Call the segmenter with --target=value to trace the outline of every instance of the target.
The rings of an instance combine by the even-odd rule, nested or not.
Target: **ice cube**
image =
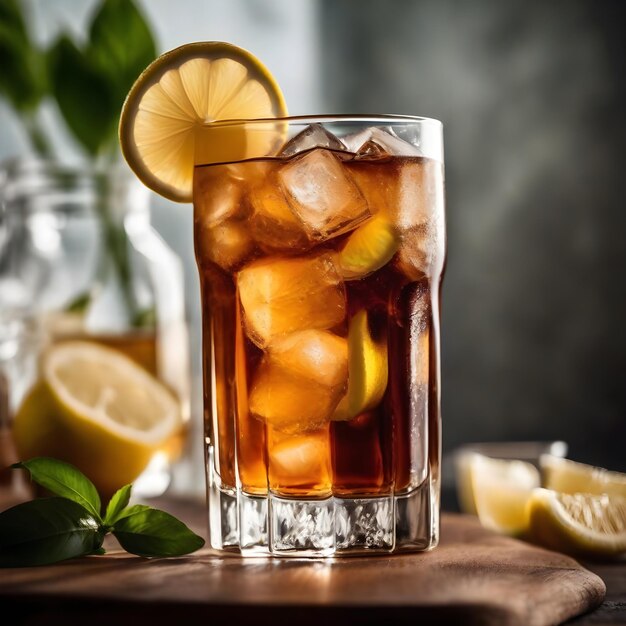
[[[345,137],[341,138],[348,151],[356,155],[356,158],[373,158],[372,154],[374,150],[380,151],[383,158],[387,156],[423,156],[421,151],[414,145],[400,138],[391,127],[371,127]]]
[[[239,268],[253,254],[255,245],[247,227],[243,221],[225,220],[212,226],[202,225],[196,232],[197,243],[199,252],[199,259],[208,259],[228,271]]]
[[[229,218],[244,217],[247,209],[243,195],[244,187],[243,183],[232,176],[232,172],[225,165],[197,167],[194,172],[193,199],[195,215],[207,226],[219,223]]]
[[[244,312],[247,334],[254,343],[261,347],[265,347],[278,336],[304,329],[329,329],[341,323],[345,316],[345,291],[343,282],[336,268],[334,255],[327,252],[311,256],[288,259],[276,257],[263,259],[252,263],[240,270],[237,276],[238,291]]]
[[[399,187],[399,181],[397,173],[397,162],[381,159],[356,159],[346,162],[344,166],[366,200],[370,211],[374,215],[385,211],[386,207],[394,207],[397,200],[397,195]]]
[[[254,375],[249,396],[249,410],[252,415],[261,419],[273,427],[285,432],[301,432],[316,428],[329,421],[339,401],[341,390],[334,390],[315,381],[291,372],[280,364],[264,356]]]
[[[443,215],[443,172],[441,164],[433,160],[420,158],[403,160],[398,162],[375,162],[367,160],[355,160],[344,165],[366,199],[372,213],[380,213],[398,230],[410,229]]]
[[[402,233],[401,242],[396,259],[396,265],[400,271],[412,281],[416,281],[425,277],[429,273],[430,260],[424,245],[424,241],[426,237],[425,229],[421,226],[413,229],[406,230]]]
[[[331,151],[320,149],[308,153],[284,165],[278,172],[279,182],[294,212],[304,225],[311,239],[326,240],[354,229],[371,215],[368,205],[357,187],[349,176],[341,161]]]
[[[265,249],[269,251],[281,250],[290,251],[307,249],[312,245],[302,224],[292,211],[286,199],[282,190],[278,187],[275,179],[271,178],[251,190],[249,196],[253,211],[250,223],[250,227],[253,237]]]
[[[306,330],[285,335],[271,343],[253,378],[249,400],[250,413],[279,429],[291,432],[309,430],[329,421],[347,386],[348,366],[347,340],[327,331],[319,330]]]
[[[275,488],[300,486],[310,488],[330,487],[331,466],[330,457],[330,441],[327,427],[317,432],[293,436],[287,436],[270,428],[268,451],[270,487]]]
[[[423,159],[404,163],[399,174],[399,195],[396,210],[397,217],[401,226],[411,226],[443,217],[444,207],[443,188],[444,190],[443,171],[442,163],[429,159]]]
[[[404,230],[401,235],[401,242],[397,253],[396,262],[398,269],[413,281],[419,280],[426,276],[430,276],[437,270],[441,270],[444,256],[444,239],[441,227],[435,219]]]
[[[327,130],[320,124],[312,124],[296,135],[292,139],[287,142],[280,153],[280,156],[289,157],[314,148],[325,148],[340,151],[344,151],[346,146],[334,135]]]
[[[390,158],[391,154],[382,146],[374,140],[370,139],[361,146],[360,147],[354,158],[357,160],[375,160],[377,161]]]
[[[344,136],[341,140],[345,147],[350,153],[355,154],[359,151],[360,147],[367,143],[371,137],[372,128],[366,128],[355,133]]]
[[[269,359],[274,363],[293,373],[306,379],[315,381],[329,389],[338,388],[343,391],[346,385],[348,368],[348,348],[346,339],[328,331],[310,329],[293,333],[278,339],[271,343],[268,348]]]

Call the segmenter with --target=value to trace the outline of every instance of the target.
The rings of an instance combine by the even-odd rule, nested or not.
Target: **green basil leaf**
[[[16,0],[2,0],[0,3],[0,23],[7,26],[9,30],[16,33],[26,40],[26,34],[25,21],[21,11],[21,4]]]
[[[156,47],[150,28],[132,0],[104,0],[99,10],[93,19],[90,30],[90,43],[86,53],[103,74],[107,76],[110,82],[117,112],[120,110],[127,94],[137,77],[156,57]]]
[[[112,497],[107,506],[104,520],[104,524],[108,526],[113,524],[122,512],[127,506],[130,500],[132,485],[128,484],[118,490]]]
[[[138,514],[138,513],[152,509],[153,508],[147,505],[137,504],[125,508],[117,515],[114,521],[117,522],[123,518]]]
[[[166,512],[150,508],[138,511],[134,514],[120,518],[115,522],[112,532],[126,551],[143,557],[164,557],[179,556],[196,551],[204,545],[204,539],[194,533],[182,522]]]
[[[47,68],[44,55],[32,45],[25,34],[11,26],[9,22],[3,22],[0,17],[0,66],[2,70],[0,74],[0,93],[4,94],[16,110],[22,112],[33,111],[37,106],[46,92],[48,83]]]
[[[18,567],[49,564],[99,551],[102,545],[104,534],[96,518],[80,505],[65,498],[54,497],[37,499],[20,504],[0,513],[0,567]]]
[[[91,62],[75,45],[67,36],[62,36],[50,50],[50,63],[53,92],[65,121],[75,137],[91,155],[96,155],[103,146],[115,136],[117,118],[119,111],[106,79]],[[132,47],[132,41],[126,44]]]
[[[100,512],[101,504],[98,491],[91,481],[74,466],[56,459],[45,457],[38,457],[14,464],[13,468],[24,468],[30,472],[32,480],[56,495],[72,500],[86,509],[96,520],[100,521]]]

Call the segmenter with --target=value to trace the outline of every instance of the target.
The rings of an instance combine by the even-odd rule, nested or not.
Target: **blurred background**
[[[346,1],[321,0],[135,0],[154,37],[157,53],[195,40],[223,40],[242,46],[264,61],[281,86],[291,114],[334,113],[395,113],[435,117],[443,121],[446,157],[448,260],[442,295],[442,403],[444,452],[466,443],[484,441],[564,440],[571,458],[625,472],[626,410],[626,280],[626,179],[624,175],[626,43],[623,34],[624,4],[618,0],[475,0],[470,3],[447,0]],[[201,409],[198,284],[192,245],[192,209],[150,196],[151,224],[183,261],[186,309],[192,346],[192,418],[199,428]],[[89,21],[101,2],[93,0],[21,0],[32,37],[43,46],[51,45],[63,30],[79,42],[86,40]],[[85,158],[84,150],[66,126],[56,101],[43,97],[36,116],[50,136],[60,159],[73,163]],[[25,129],[8,99],[0,99],[0,160],[28,154],[32,149]],[[199,432],[192,454],[201,481],[202,448]]]

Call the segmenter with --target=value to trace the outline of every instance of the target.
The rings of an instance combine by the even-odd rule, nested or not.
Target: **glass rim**
[[[441,129],[443,125],[442,121],[431,117],[397,114],[313,114],[309,115],[293,115],[259,118],[237,118],[221,120],[207,121],[203,122],[203,126],[207,127],[224,126],[240,126],[252,124],[283,123],[294,123],[306,125],[317,123],[345,123],[358,122],[363,124],[382,125],[396,124],[413,125],[431,125]]]

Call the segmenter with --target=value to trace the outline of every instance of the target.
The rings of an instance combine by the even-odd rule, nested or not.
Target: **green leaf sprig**
[[[89,154],[96,156],[102,153],[118,151],[117,128],[122,104],[135,79],[156,56],[156,47],[150,28],[132,0],[102,0],[100,7],[95,13],[89,27],[89,36],[85,45],[79,46],[66,34],[61,35],[49,52],[52,91],[69,128]]]
[[[88,478],[72,465],[48,457],[37,457],[11,466],[28,470],[32,480],[52,493],[53,497],[40,498],[20,504],[0,513],[0,567],[19,567],[45,565],[81,556],[105,554],[103,544],[106,534],[112,533],[126,552],[145,557],[174,557],[191,553],[204,546],[205,540],[194,533],[182,522],[170,514],[146,505],[129,505],[132,488],[130,484],[119,489],[111,498],[102,517],[100,497],[94,485]]]
[[[49,49],[44,49],[35,42],[27,27],[28,21],[23,12],[23,4],[18,0],[0,0],[0,93],[10,104],[20,118],[31,140],[32,146],[40,156],[50,157],[52,153],[51,145],[37,116],[38,107],[46,97],[51,96],[55,100],[71,134],[92,158],[117,156],[119,152],[117,138],[117,125],[123,102],[135,79],[156,56],[156,46],[150,27],[133,0],[101,0],[91,18],[86,42],[80,42],[68,32],[63,32]]]
[[[0,97],[6,100],[22,123],[35,154],[46,159],[54,158],[55,149],[40,118],[41,104],[48,98],[55,102],[70,134],[83,149],[89,165],[99,173],[96,208],[102,223],[107,262],[101,272],[115,271],[125,299],[131,326],[152,329],[155,323],[154,308],[140,308],[133,291],[126,232],[113,217],[114,194],[107,175],[110,164],[121,157],[117,134],[119,119],[123,103],[137,76],[156,58],[157,48],[151,27],[134,0],[99,0],[87,24],[87,37],[83,40],[64,30],[47,49],[37,43],[28,28],[30,21],[25,3],[20,0],[0,0]],[[90,304],[90,293],[81,295],[67,307],[70,312],[83,313]]]
[[[27,29],[19,0],[1,0],[0,5],[0,68],[0,94],[6,98],[20,119],[36,152],[42,156],[51,156],[51,147],[37,116],[37,109],[50,88],[46,53],[35,45]]]

